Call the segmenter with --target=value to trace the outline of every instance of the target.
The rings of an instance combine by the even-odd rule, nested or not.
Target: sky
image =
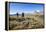
[[[45,5],[41,4],[27,4],[15,3],[10,3],[10,14],[16,14],[17,12],[21,14],[22,12],[27,13],[34,13],[35,11],[39,12],[43,11],[43,6]]]

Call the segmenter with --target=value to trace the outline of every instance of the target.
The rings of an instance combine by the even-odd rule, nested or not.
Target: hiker
[[[19,16],[18,12],[17,14],[16,12],[17,18]]]
[[[22,11],[22,17],[24,17],[24,13]]]

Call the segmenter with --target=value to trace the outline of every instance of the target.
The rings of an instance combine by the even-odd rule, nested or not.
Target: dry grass
[[[14,16],[10,16],[10,20],[9,18],[10,22],[9,26],[10,25],[9,29],[11,30],[18,29],[32,29],[37,28],[35,29],[40,28],[44,28],[44,24],[43,17],[44,19],[43,15],[33,15],[35,16],[30,16],[20,17]]]

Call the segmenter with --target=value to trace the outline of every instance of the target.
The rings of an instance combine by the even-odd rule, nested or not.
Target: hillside
[[[9,29],[11,30],[11,29],[15,30],[13,29],[29,29],[40,28],[44,28],[44,23],[43,19],[44,17],[43,16],[45,15],[34,15],[30,16],[32,15],[28,16],[30,15],[23,17],[19,16],[21,17],[14,16],[10,16],[10,25]]]

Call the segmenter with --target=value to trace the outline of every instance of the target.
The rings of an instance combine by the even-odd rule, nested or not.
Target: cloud
[[[20,11],[14,11],[16,12],[10,11],[10,14],[16,14],[18,12],[20,15],[23,11],[25,13],[29,13],[34,14],[35,11],[24,11],[18,10]]]
[[[16,12],[10,11],[10,14],[16,14]]]
[[[10,14],[16,14],[18,12],[20,15],[23,11],[25,13],[29,13],[34,14],[38,12],[39,13],[43,12],[42,13],[44,12],[39,10],[37,10],[27,11],[19,10],[15,10],[17,11],[12,12],[14,11],[10,11]]]

